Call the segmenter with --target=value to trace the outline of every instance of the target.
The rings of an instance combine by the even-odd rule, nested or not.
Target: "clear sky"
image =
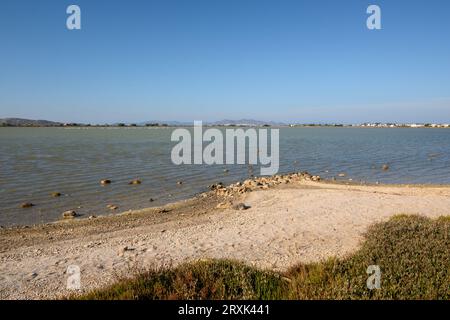
[[[50,120],[99,123],[112,122],[137,122],[149,120],[211,120],[248,118],[291,122],[354,122],[377,121],[420,122],[450,122],[450,0],[392,0],[294,1],[234,0],[159,0],[145,1],[101,0],[41,1],[1,0],[0,5],[0,117],[19,117]],[[368,30],[366,26],[366,8],[371,4],[380,5],[382,13],[382,30]],[[70,31],[66,27],[66,7],[71,4],[80,5],[82,29]]]

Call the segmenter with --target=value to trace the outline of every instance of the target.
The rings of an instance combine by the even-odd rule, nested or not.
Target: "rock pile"
[[[306,172],[298,172],[300,173],[295,173],[283,175],[277,175],[270,177],[257,177],[252,179],[248,179],[242,182],[238,182],[234,184],[228,186],[224,186],[221,182],[209,186],[209,189],[216,193],[216,195],[225,197],[229,197],[235,195],[239,195],[256,190],[263,190],[268,189],[277,185],[291,183],[301,181],[320,181],[320,176],[314,176]]]

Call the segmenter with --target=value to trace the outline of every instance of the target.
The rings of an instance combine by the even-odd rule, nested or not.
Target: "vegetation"
[[[338,259],[334,258],[323,262],[310,264],[301,264],[284,273],[277,273],[253,268],[236,261],[220,260],[199,261],[185,264],[172,268],[155,269],[140,273],[131,279],[122,279],[112,286],[92,292],[77,298],[88,299],[450,299],[450,217],[444,217],[434,220],[417,216],[398,215],[387,222],[374,225],[366,233],[364,242],[359,250],[346,258]],[[368,290],[366,283],[369,276],[366,272],[368,265],[378,265],[381,270],[381,289]]]

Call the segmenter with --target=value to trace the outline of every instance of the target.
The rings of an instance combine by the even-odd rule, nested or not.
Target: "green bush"
[[[113,285],[76,298],[87,299],[261,299],[265,300],[276,299],[450,299],[450,220],[448,216],[434,220],[417,216],[397,215],[387,222],[374,225],[367,230],[365,240],[360,249],[348,257],[340,259],[333,258],[319,263],[301,264],[284,273],[279,273],[253,268],[239,262],[224,260],[212,260],[200,261],[184,264],[177,267],[143,272],[131,279],[124,279]],[[379,265],[381,272],[381,289],[368,290],[366,283],[368,276],[366,270],[369,265]]]

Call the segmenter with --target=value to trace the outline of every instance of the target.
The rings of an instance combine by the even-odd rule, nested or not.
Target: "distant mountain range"
[[[45,120],[35,120],[16,118],[3,118],[5,119],[0,119],[0,126],[33,126],[37,127],[46,126],[52,127],[50,126],[60,126],[64,125],[62,123]]]
[[[72,123],[68,124],[64,123],[45,120],[36,120],[17,118],[5,118],[0,120],[0,126],[8,126],[31,127],[50,127],[69,126],[73,126],[77,125],[76,123]],[[266,125],[275,126],[282,126],[286,124],[277,122],[269,121],[262,121],[250,119],[243,119],[239,120],[223,120],[212,122],[205,122],[202,124],[209,126],[262,126]],[[155,120],[153,121],[149,121],[141,122],[136,124],[137,126],[156,125],[181,126],[192,126],[194,122],[169,121],[165,121]],[[121,126],[130,125],[132,124],[115,123],[110,126]],[[82,126],[86,124],[78,124],[79,126]]]
[[[275,126],[283,126],[287,124],[285,124],[280,122],[268,121],[262,121],[250,119],[242,119],[240,120],[224,120],[208,123],[206,124],[211,125],[221,125],[225,126],[229,125],[242,126],[262,126],[266,125]]]
[[[274,126],[285,125],[287,124],[277,122],[269,121],[262,121],[250,119],[232,120],[224,119],[226,120],[214,121],[216,122],[204,121],[203,123],[204,125],[213,126],[258,126],[269,125]],[[139,123],[139,125],[143,125],[157,123],[163,123],[172,126],[192,126],[193,122],[168,121],[158,121],[148,121]]]

